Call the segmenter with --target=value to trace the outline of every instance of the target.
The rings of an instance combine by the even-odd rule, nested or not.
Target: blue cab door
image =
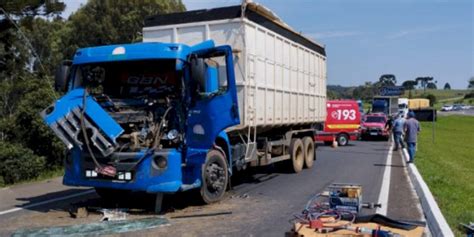
[[[190,78],[191,92],[191,106],[188,112],[188,123],[186,137],[188,147],[206,149],[211,148],[218,134],[225,129],[240,123],[233,62],[231,46],[220,46],[199,50],[192,53],[189,60],[189,69],[188,74]]]

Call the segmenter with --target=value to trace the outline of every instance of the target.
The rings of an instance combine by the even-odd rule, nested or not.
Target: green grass
[[[418,151],[416,155],[415,162],[428,186],[433,194],[449,224],[457,236],[462,236],[462,232],[459,228],[459,223],[466,223],[474,221],[474,116],[453,116],[447,116],[439,117],[435,125],[435,139],[434,144],[432,138],[432,122],[421,122],[422,130],[419,137],[418,144]]]
[[[454,98],[456,98],[461,99],[465,94],[469,93],[470,90],[444,90],[440,89],[438,90],[426,89],[426,94],[431,94],[435,95],[438,101],[448,100]],[[424,90],[412,90],[412,98],[417,98],[424,94]],[[409,92],[407,89],[402,97],[404,97],[408,98]]]
[[[10,186],[19,185],[17,184],[31,183],[46,180],[52,178],[54,178],[59,177],[64,175],[64,168],[62,167],[55,167],[54,169],[48,170],[43,171],[39,176],[34,179],[30,180],[25,180],[17,183],[5,185],[3,182],[0,182],[0,186],[1,188]]]

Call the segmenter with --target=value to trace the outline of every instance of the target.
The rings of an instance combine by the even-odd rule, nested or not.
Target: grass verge
[[[45,172],[40,173],[40,175],[34,179],[30,180],[25,180],[17,183],[5,185],[3,182],[0,182],[0,188],[12,186],[22,184],[35,182],[42,181],[48,179],[57,177],[65,175],[64,174],[64,168],[62,167],[56,167],[49,170],[43,171]]]
[[[454,115],[439,117],[435,125],[435,140],[433,144],[432,136],[432,122],[421,122],[422,130],[418,142],[418,150],[415,161],[426,183],[427,183],[448,223],[451,227],[457,236],[462,236],[462,232],[459,227],[459,223],[467,223],[474,221],[474,148],[473,144],[474,140],[474,116],[463,116]]]

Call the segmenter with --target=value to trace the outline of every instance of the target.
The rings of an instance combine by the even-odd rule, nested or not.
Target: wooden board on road
[[[356,233],[354,231],[346,230],[339,230],[329,233],[319,233],[314,230],[316,229],[310,229],[308,224],[295,223],[294,228],[291,232],[287,233],[286,237],[291,237],[295,236],[302,237],[369,237],[372,235]],[[405,237],[421,237],[424,231],[424,227],[420,226],[412,230],[406,230],[398,229],[382,226],[375,223],[359,223],[355,224],[351,224],[351,226],[356,227],[361,227],[373,229],[378,229],[379,225],[381,230],[390,231]],[[339,222],[334,224],[337,226],[344,224],[344,221]]]

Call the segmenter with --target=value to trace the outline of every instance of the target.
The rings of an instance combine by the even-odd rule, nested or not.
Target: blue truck
[[[196,44],[149,42],[91,47],[77,50],[72,61],[63,63],[59,68],[55,80],[55,87],[65,95],[41,112],[44,121],[67,147],[68,151],[65,161],[65,173],[63,181],[64,185],[94,187],[99,195],[105,198],[116,197],[123,192],[144,192],[156,194],[155,211],[160,212],[163,194],[197,189],[206,204],[222,200],[228,186],[230,177],[234,172],[253,166],[261,166],[283,161],[295,172],[301,171],[303,167],[311,168],[315,159],[314,137],[317,125],[323,121],[325,104],[325,90],[306,92],[292,91],[287,87],[289,98],[283,101],[269,100],[278,96],[277,92],[259,95],[259,87],[268,91],[275,86],[274,75],[267,74],[259,78],[241,70],[249,51],[236,49],[229,45],[216,46],[214,40],[205,40]],[[259,15],[268,21],[258,23],[273,27],[273,34],[281,34],[296,45],[305,38],[249,7],[245,13]],[[239,5],[232,8],[217,9],[216,20],[221,20],[225,14],[247,23],[248,19],[238,14],[242,9]],[[194,17],[204,17],[194,11],[167,15],[164,19],[185,19],[196,22],[204,22]],[[305,43],[313,49],[298,44],[302,50],[311,51],[316,58],[325,59],[324,48],[316,44]],[[319,64],[318,71],[307,72],[321,75],[320,85],[325,87],[325,64],[321,61],[312,61]],[[257,87],[252,83],[244,84],[242,80],[251,81],[250,77],[267,82]],[[303,77],[289,76],[285,80],[303,83]],[[292,101],[309,107],[289,109]],[[250,95],[263,101],[251,103]],[[264,111],[255,110],[257,104],[263,104]],[[212,22],[208,15],[205,20]]]
[[[393,116],[398,115],[398,96],[374,96],[372,104],[372,108],[371,112],[374,113],[383,113],[388,116]]]

